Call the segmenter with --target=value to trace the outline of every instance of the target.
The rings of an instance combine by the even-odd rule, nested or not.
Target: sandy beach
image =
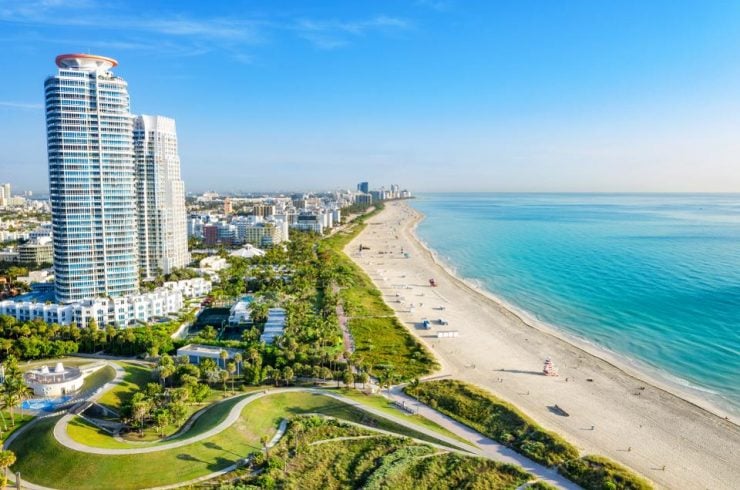
[[[405,202],[390,202],[383,212],[369,220],[367,228],[346,247],[345,252],[368,273],[403,323],[435,352],[443,368],[432,376],[449,376],[479,385],[516,405],[545,427],[561,434],[584,452],[605,455],[639,472],[660,487],[680,489],[735,489],[740,479],[740,426],[700,407],[702,400],[671,393],[669,388],[595,349],[523,319],[496,299],[451,275],[415,237],[414,228],[422,216]],[[560,372],[558,377],[542,376],[543,361],[550,356]],[[437,331],[458,331],[458,338],[436,338]],[[551,408],[556,404],[569,412],[569,417],[562,416]],[[431,330],[423,329],[421,323],[425,318],[432,322]],[[434,277],[439,285],[433,289],[427,282]],[[360,253],[359,244],[370,248]],[[440,317],[449,323],[442,326]]]

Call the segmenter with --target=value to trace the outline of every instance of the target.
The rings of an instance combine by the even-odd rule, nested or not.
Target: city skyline
[[[360,177],[373,182],[402,182],[419,191],[731,192],[740,188],[739,143],[740,72],[735,66],[740,38],[734,29],[740,6],[660,2],[623,4],[607,7],[572,1],[566,7],[545,2],[527,2],[469,5],[459,1],[353,2],[352,6],[334,2],[308,6],[289,1],[264,6],[251,2],[153,6],[140,1],[114,6],[91,0],[51,2],[3,2],[0,6],[0,31],[14,62],[13,76],[0,80],[0,175],[19,189],[46,192],[42,102],[35,87],[52,57],[63,52],[93,52],[119,59],[121,76],[133,83],[134,113],[159,113],[178,120],[183,178],[189,191],[256,191],[347,188]]]

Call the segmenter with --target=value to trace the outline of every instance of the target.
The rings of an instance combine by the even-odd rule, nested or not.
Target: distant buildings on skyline
[[[9,183],[0,184],[0,207],[5,207],[9,205],[11,201],[11,186]]]
[[[388,190],[383,186],[376,190],[370,190],[369,183],[367,182],[360,182],[357,186],[358,193],[355,195],[354,202],[357,204],[368,205],[378,201],[393,199],[411,198],[411,193],[407,190],[401,190],[399,185],[393,183]]]

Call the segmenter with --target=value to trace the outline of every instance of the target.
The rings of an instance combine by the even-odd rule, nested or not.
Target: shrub
[[[511,447],[533,460],[548,466],[558,466],[558,471],[564,476],[587,490],[647,490],[653,488],[646,480],[624,467],[604,457],[590,455],[579,458],[578,450],[558,435],[545,430],[513,406],[497,398],[489,392],[456,380],[438,380],[407,386],[404,392],[501,443]],[[543,482],[537,482],[530,487],[545,490],[552,487]]]
[[[555,487],[543,481],[537,481],[527,487],[525,487],[529,490],[556,490],[557,487]]]
[[[511,405],[496,398],[488,392],[455,380],[442,380],[421,383],[417,386],[407,386],[405,390],[408,394],[450,416],[501,443],[511,447],[533,460],[548,466],[552,466],[578,457],[577,449],[559,436],[545,430]]]
[[[653,488],[647,481],[630,470],[606,458],[592,455],[587,455],[579,459],[568,461],[560,466],[559,473],[578,484],[587,490],[600,490],[604,489],[623,490],[645,490]]]

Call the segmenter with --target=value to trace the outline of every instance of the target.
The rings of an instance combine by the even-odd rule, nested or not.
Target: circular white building
[[[46,364],[40,367],[29,371],[24,375],[27,385],[32,388],[36,396],[51,397],[58,397],[71,394],[79,390],[82,386],[84,377],[79,369],[72,367],[64,367],[60,361],[52,370]]]
[[[58,67],[65,69],[72,69],[91,72],[95,72],[106,71],[118,65],[118,62],[114,59],[102,56],[89,54],[73,53],[75,54],[64,54],[57,56],[55,60]]]

